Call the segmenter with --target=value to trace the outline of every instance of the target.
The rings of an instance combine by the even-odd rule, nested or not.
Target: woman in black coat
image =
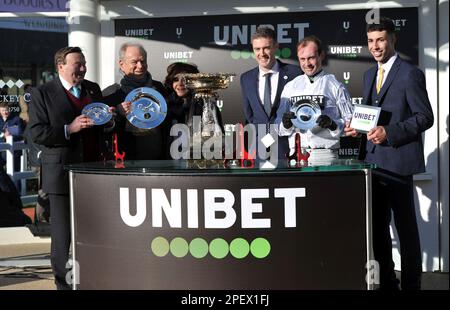
[[[188,63],[176,62],[168,66],[167,73],[164,84],[167,90],[168,96],[167,95],[168,112],[166,121],[167,135],[170,136],[170,130],[173,125],[178,124],[186,124],[190,130],[190,138],[192,138],[193,124],[193,116],[202,116],[204,107],[202,99],[196,98],[194,93],[187,88],[182,77],[182,74],[189,73],[199,73],[197,66]],[[216,105],[213,105],[213,114],[216,116],[217,122],[223,134],[224,130],[221,114]],[[168,139],[169,145],[167,146],[168,154],[170,154],[170,144],[178,137],[171,137]]]

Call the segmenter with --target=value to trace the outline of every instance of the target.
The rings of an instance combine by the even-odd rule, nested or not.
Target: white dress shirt
[[[258,91],[261,104],[264,106],[264,99],[265,79],[266,79],[265,75],[268,73],[272,73],[270,80],[271,84],[271,102],[273,106],[273,102],[274,103],[277,91],[279,74],[279,66],[278,62],[275,62],[275,64],[270,70],[265,72],[260,68],[259,67],[258,84]]]
[[[387,62],[381,65],[381,66],[384,70],[383,76],[383,80],[381,84],[381,88],[383,86],[384,82],[385,82],[389,72],[391,70],[392,66],[396,59],[397,59],[398,55],[396,52]],[[378,79],[379,81],[378,73],[377,71],[377,76],[376,85],[378,85]],[[380,66],[380,64],[378,67],[379,70]]]

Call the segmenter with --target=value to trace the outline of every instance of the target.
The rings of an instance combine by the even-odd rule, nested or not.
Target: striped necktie
[[[380,91],[382,86],[384,73],[384,69],[381,67],[379,67],[378,72],[378,78],[376,87],[377,93],[378,95]]]

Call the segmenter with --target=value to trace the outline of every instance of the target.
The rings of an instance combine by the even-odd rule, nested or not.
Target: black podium
[[[372,259],[371,240],[371,166],[354,160],[337,160],[333,165],[301,168],[281,165],[275,169],[239,168],[206,165],[181,160],[177,161],[144,161],[126,162],[123,168],[115,167],[115,163],[90,163],[70,166],[72,223],[73,279],[77,289],[201,289],[226,289],[260,290],[283,289],[371,289],[369,263]]]

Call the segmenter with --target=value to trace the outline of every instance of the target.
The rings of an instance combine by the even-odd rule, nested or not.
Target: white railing
[[[6,171],[10,176],[14,182],[21,180],[21,188],[20,193],[22,202],[24,205],[37,202],[37,195],[26,195],[26,180],[32,178],[36,178],[36,174],[32,171],[28,170],[28,152],[25,151],[28,150],[28,146],[24,141],[17,142],[13,142],[13,136],[6,137],[6,142],[0,142],[0,152],[6,152]],[[14,171],[15,166],[14,157],[14,152],[19,150],[22,152],[20,162],[20,171]]]

